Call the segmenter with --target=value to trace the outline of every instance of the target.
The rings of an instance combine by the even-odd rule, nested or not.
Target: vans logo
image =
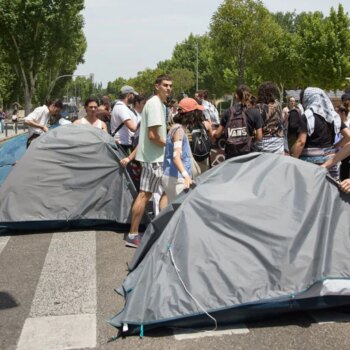
[[[240,128],[229,128],[227,129],[228,137],[238,137],[247,136],[248,134],[247,129],[246,127],[242,127]]]

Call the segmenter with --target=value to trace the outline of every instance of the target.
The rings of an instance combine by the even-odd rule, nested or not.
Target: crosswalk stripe
[[[84,232],[77,232],[55,233],[52,238],[36,290],[29,317],[24,324],[18,345],[18,350],[27,349],[59,349],[88,348],[96,346],[96,313],[97,309],[96,290],[96,231],[86,231]],[[66,342],[62,339],[62,334],[55,328],[67,324],[62,329],[65,338],[70,341]],[[48,339],[49,343],[43,347],[42,342],[43,337]],[[84,327],[84,332],[79,331]],[[90,337],[85,336],[90,333]]]
[[[207,337],[219,337],[225,335],[232,335],[247,334],[249,333],[249,329],[247,328],[245,324],[237,324],[228,328],[215,330],[203,330],[203,329],[196,331],[193,330],[177,329],[174,330],[174,338],[177,340],[184,340],[197,339]]]
[[[96,344],[96,314],[82,314],[80,315],[71,315],[33,318],[28,318],[25,323],[17,348],[17,350],[40,349],[50,350],[63,349],[95,348]]]
[[[0,236],[0,255],[2,251],[4,249],[10,238],[10,236]]]

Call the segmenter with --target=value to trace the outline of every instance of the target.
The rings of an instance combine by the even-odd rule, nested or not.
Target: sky
[[[138,72],[148,68],[154,69],[159,61],[171,58],[173,49],[176,44],[186,39],[190,34],[201,35],[209,31],[210,18],[224,0],[146,0],[131,1],[109,0],[85,0],[85,8],[82,13],[85,20],[84,32],[87,40],[87,49],[84,57],[85,63],[78,66],[74,74],[81,75],[94,74],[94,81],[106,87],[108,81],[114,81],[118,76],[127,79],[136,76]],[[320,11],[327,15],[332,6],[337,9],[340,2],[350,15],[350,0],[344,0],[263,0],[264,5],[272,12],[282,11],[284,12],[296,10],[297,14],[303,11]]]

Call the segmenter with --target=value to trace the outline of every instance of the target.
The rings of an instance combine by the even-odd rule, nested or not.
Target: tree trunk
[[[241,45],[241,47],[238,52],[237,58],[238,68],[237,66],[238,72],[237,86],[244,84],[245,80],[245,67],[246,67],[245,63],[245,59],[244,42],[242,42]]]
[[[28,115],[32,110],[32,100],[35,93],[35,88],[36,76],[30,75],[30,78],[25,81],[24,93],[25,109],[25,115]],[[29,84],[27,83],[28,81],[29,79]]]
[[[29,89],[28,86],[26,87],[24,87],[24,104],[25,116],[27,116],[32,110],[32,105],[33,89]]]
[[[281,105],[283,104],[284,90],[284,84],[282,83],[278,83],[280,84],[276,84],[280,97],[279,102],[280,100]]]

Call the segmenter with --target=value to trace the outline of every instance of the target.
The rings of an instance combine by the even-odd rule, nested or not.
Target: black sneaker
[[[137,248],[139,245],[141,240],[141,236],[138,234],[131,238],[130,238],[128,234],[125,240],[126,240],[125,246],[130,247]]]

